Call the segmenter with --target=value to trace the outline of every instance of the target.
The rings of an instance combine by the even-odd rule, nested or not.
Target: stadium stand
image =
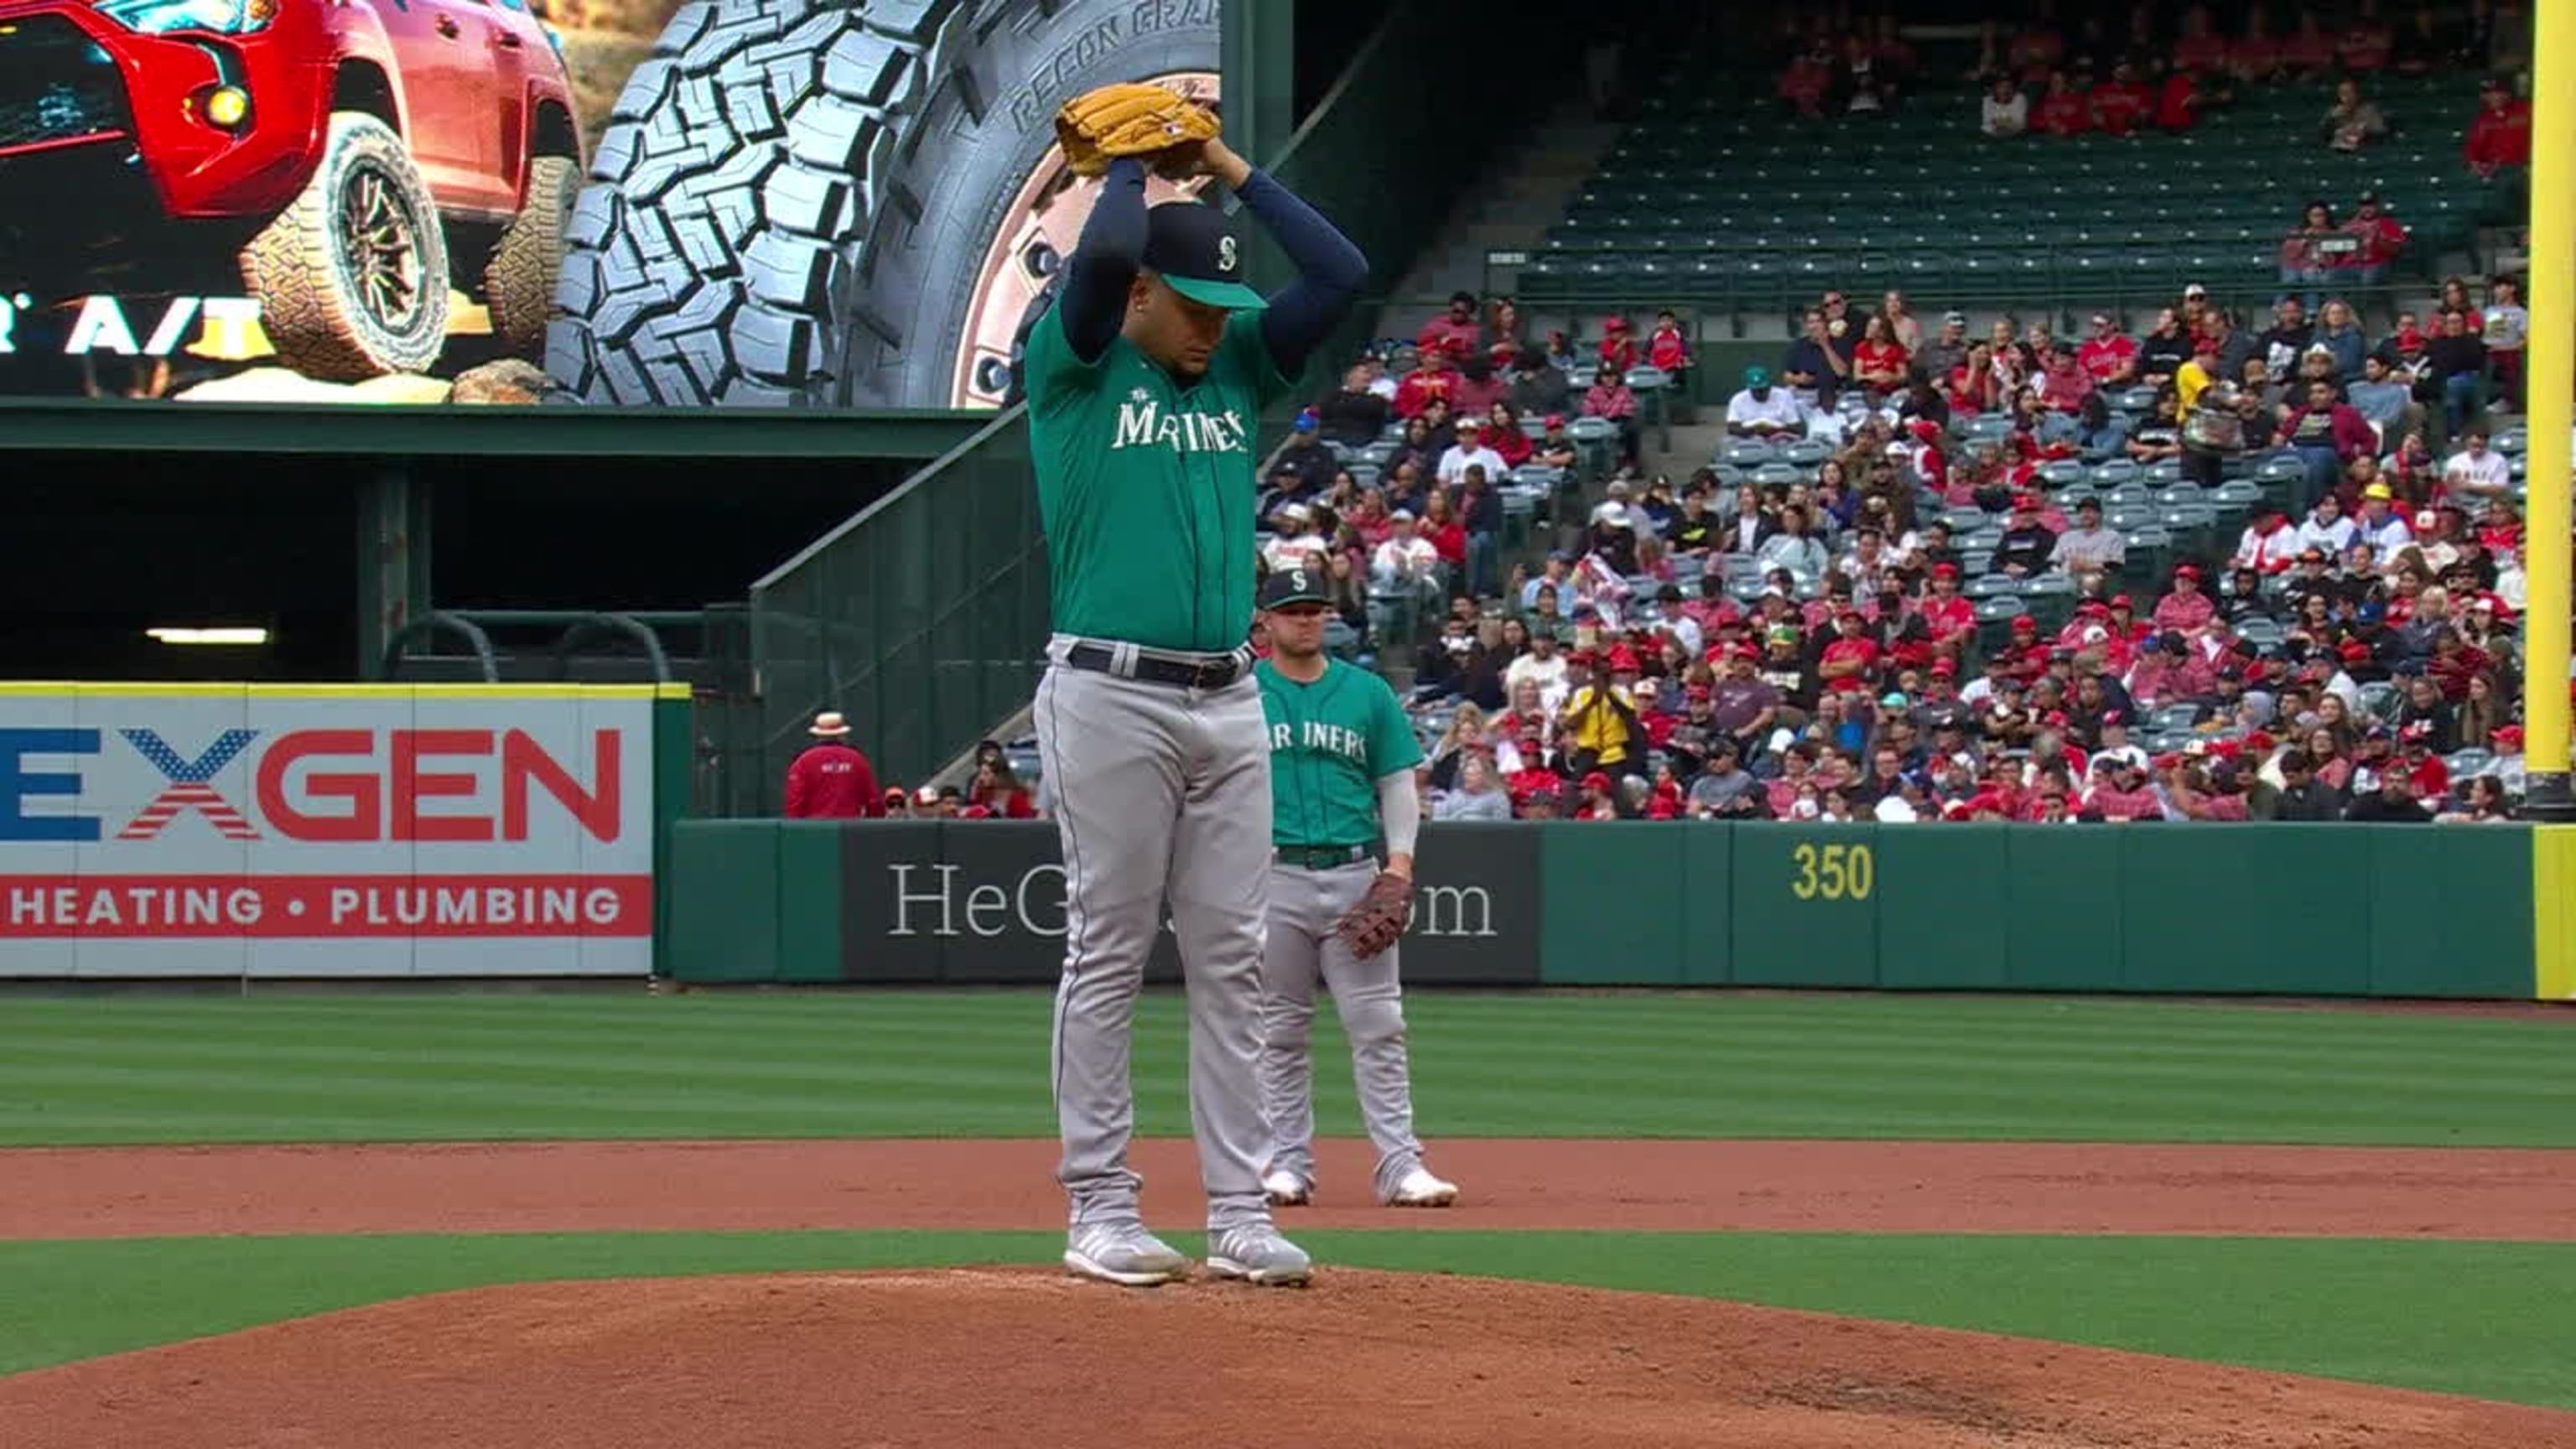
[[[1689,67],[1623,107],[1631,123],[1505,299],[1470,295],[1378,344],[1299,420],[1264,490],[1265,568],[1306,560],[1336,580],[1333,648],[1409,686],[1435,818],[2018,820],[2508,820],[2518,800],[2521,433],[2513,421],[2524,318],[2512,281],[2482,266],[2518,218],[2520,100],[2466,61],[2515,51],[2511,39],[2357,20],[2220,35],[2187,11],[2173,41],[2129,46],[1989,26],[1983,54],[1947,81],[1879,18],[1843,36],[1787,25],[1772,88],[1708,84]],[[1783,332],[1776,360],[1711,378],[1699,350]],[[1658,452],[1702,400],[1727,422],[1705,458]],[[2441,277],[2440,259],[2465,255],[2474,275]],[[2019,121],[1994,116],[2020,85]]]

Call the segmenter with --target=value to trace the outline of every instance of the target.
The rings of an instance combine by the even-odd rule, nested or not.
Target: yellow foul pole
[[[2576,567],[2571,554],[2571,432],[2576,430],[2576,0],[2539,0],[2534,7],[2535,51],[2532,129],[2530,279],[2531,330],[2526,352],[2528,406],[2526,560],[2528,606],[2525,614],[2527,806],[2534,820],[2576,821],[2576,799],[2570,795],[2570,617]]]

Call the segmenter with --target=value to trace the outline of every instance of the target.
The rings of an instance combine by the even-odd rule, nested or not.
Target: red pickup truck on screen
[[[562,53],[524,0],[0,0],[0,292],[41,292],[42,301],[107,290],[128,296],[246,288],[282,361],[309,377],[350,380],[427,369],[443,351],[452,285],[487,304],[496,338],[509,353],[539,357],[579,171],[581,150]]]

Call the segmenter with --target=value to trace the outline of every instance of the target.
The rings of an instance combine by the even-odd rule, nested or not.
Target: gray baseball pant
[[[1373,1191],[1382,1202],[1423,1159],[1415,1134],[1398,968],[1399,947],[1391,947],[1368,960],[1358,960],[1333,932],[1334,923],[1364,896],[1380,866],[1367,857],[1349,865],[1320,871],[1277,865],[1270,874],[1270,911],[1263,971],[1261,1091],[1276,1139],[1267,1168],[1291,1173],[1314,1182],[1311,1029],[1319,980],[1329,991],[1351,1047],[1354,1079],[1365,1126],[1378,1155]]]
[[[1074,1225],[1140,1222],[1140,1176],[1127,1165],[1135,1114],[1130,1069],[1133,1015],[1148,959],[1168,910],[1184,971],[1190,1022],[1189,1080],[1192,1124],[1214,1231],[1270,1220],[1258,1178],[1270,1135],[1257,1087],[1260,977],[1271,844],[1272,802],[1266,725],[1258,688],[1248,675],[1219,690],[1195,690],[1070,668],[1059,662],[1069,640],[1057,638],[1035,699],[1035,727],[1062,844],[1067,887],[1066,954],[1054,1011],[1051,1069],[1062,1149],[1058,1170]]]

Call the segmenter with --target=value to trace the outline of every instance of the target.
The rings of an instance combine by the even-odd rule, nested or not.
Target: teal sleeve
[[[1372,778],[1380,778],[1416,767],[1425,758],[1420,743],[1392,688],[1380,677],[1372,673],[1365,676],[1374,686],[1373,717],[1369,744]]]
[[[1258,404],[1265,407],[1291,391],[1295,385],[1293,380],[1282,374],[1264,337],[1260,310],[1236,310],[1228,319],[1222,349],[1229,359],[1229,369],[1248,383]]]
[[[1026,340],[1023,364],[1026,394],[1033,410],[1042,410],[1071,394],[1091,391],[1103,373],[1110,352],[1105,348],[1100,357],[1087,362],[1075,351],[1064,330],[1063,304],[1060,298],[1039,317]]]

